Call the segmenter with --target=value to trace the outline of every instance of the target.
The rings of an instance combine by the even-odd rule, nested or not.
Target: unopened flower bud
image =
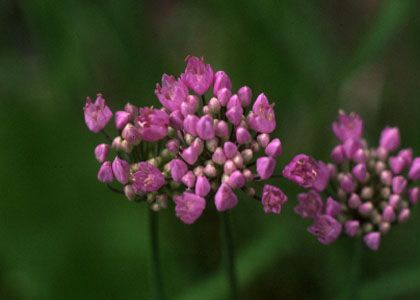
[[[212,160],[217,164],[219,165],[223,165],[225,162],[226,161],[226,157],[222,148],[221,147],[217,147],[219,148],[216,148],[212,156]]]
[[[407,181],[404,177],[400,176],[398,176],[393,178],[392,185],[393,193],[396,194],[401,194],[405,189],[407,185]]]
[[[365,164],[358,164],[353,168],[352,172],[354,176],[359,182],[363,182],[365,181],[367,177],[367,173],[366,166]]]
[[[362,202],[360,198],[357,194],[353,193],[350,197],[348,201],[348,206],[353,209],[357,209],[361,204]]]
[[[396,150],[400,145],[400,136],[399,129],[395,127],[391,128],[392,127],[387,127],[382,131],[380,141],[380,147],[390,152]]]
[[[358,207],[358,209],[359,213],[364,216],[369,216],[371,213],[373,209],[373,204],[370,202],[366,202],[362,204]]]
[[[243,160],[244,163],[247,164],[251,162],[253,158],[253,153],[251,149],[246,149],[241,152],[241,153]]]
[[[254,141],[254,142],[251,143],[251,148],[254,153],[255,153],[259,152],[260,148],[260,147],[259,143]]]
[[[340,185],[343,190],[348,193],[352,193],[355,190],[356,186],[356,185],[351,175],[349,174],[345,174],[343,178],[340,181]]]
[[[357,234],[360,227],[360,224],[358,220],[350,220],[346,222],[344,226],[346,234],[351,237],[355,236]]]
[[[94,151],[96,159],[101,163],[102,163],[105,161],[109,151],[110,146],[107,144],[99,144],[95,149],[95,151]]]
[[[245,177],[248,182],[253,180],[254,178],[254,176],[251,170],[247,169],[244,169],[243,172],[244,177]]]
[[[136,198],[136,194],[132,186],[131,185],[127,185],[125,186],[124,187],[124,193],[128,200],[132,201]]]
[[[232,160],[235,164],[238,169],[242,169],[244,165],[244,161],[242,155],[238,153]]]
[[[374,190],[370,187],[364,187],[361,192],[361,196],[362,198],[368,200],[366,199],[370,199],[372,198],[374,194]]]
[[[229,175],[233,173],[237,168],[235,164],[232,160],[227,160],[224,165],[224,174],[225,174]]]
[[[112,143],[111,147],[116,150],[121,150],[121,144],[123,140],[122,139],[120,136],[116,136],[118,137],[115,137]]]
[[[384,221],[388,222],[390,223],[394,221],[396,216],[395,217],[395,212],[393,207],[390,205],[388,205],[383,211],[382,216]]]
[[[171,152],[175,154],[176,153],[180,150],[179,149],[180,144],[179,140],[175,139],[170,139],[166,144],[166,148]]]
[[[409,208],[404,208],[404,210],[403,208],[399,214],[398,218],[398,222],[401,223],[402,223],[408,220],[410,216],[410,212]]]
[[[192,188],[195,186],[196,177],[192,171],[188,171],[182,178],[182,183],[186,186],[191,189]]]
[[[386,222],[381,222],[379,225],[379,232],[380,230],[381,234],[385,234],[389,232],[391,226],[390,223]]]
[[[228,181],[227,182],[229,186],[233,189],[235,189],[242,188],[246,183],[246,179],[242,173],[241,171],[235,170],[230,176]]]
[[[215,151],[218,146],[219,142],[218,138],[213,138],[213,139],[206,141],[206,146],[207,150],[211,152],[212,154]]]
[[[338,145],[332,150],[331,154],[331,158],[335,163],[340,164],[344,161],[344,152],[343,147],[342,145]]]
[[[393,177],[392,178],[392,173],[388,170],[386,170],[381,172],[380,177],[381,181],[384,185],[391,186]]]
[[[219,113],[221,109],[221,105],[218,99],[214,97],[212,98],[211,98],[208,104],[208,107],[211,113],[215,114]]]
[[[223,139],[227,139],[229,136],[229,130],[228,126],[226,122],[222,120],[221,120],[219,121],[218,121],[215,127],[215,131],[216,135],[217,136]]]
[[[213,178],[217,176],[217,170],[214,165],[210,164],[207,164],[204,168],[204,174],[207,176],[211,178]]]
[[[363,237],[363,240],[366,246],[370,249],[375,251],[378,250],[380,243],[381,238],[381,234],[378,232],[370,232]]]
[[[234,157],[238,152],[237,146],[233,143],[229,141],[225,143],[224,142],[223,150],[224,148],[224,153],[226,157],[226,158],[230,159]]]
[[[242,86],[238,91],[237,94],[241,102],[242,106],[246,107],[251,104],[252,92],[250,88],[246,86]]]
[[[126,125],[132,118],[131,114],[125,111],[117,111],[115,114],[115,125],[118,130],[119,130],[123,129]]]
[[[109,183],[113,181],[114,179],[111,162],[107,161],[101,165],[101,166],[98,172],[97,177],[98,181],[99,181],[103,183]]]
[[[236,130],[236,139],[238,144],[245,144],[249,143],[252,139],[252,138],[249,132],[246,128],[242,127],[238,127]]]
[[[262,133],[264,134],[261,134],[257,136],[257,140],[259,144],[262,148],[264,148],[269,144],[270,140],[270,135],[266,133]]]

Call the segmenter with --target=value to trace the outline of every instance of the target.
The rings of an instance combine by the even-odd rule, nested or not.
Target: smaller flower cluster
[[[98,174],[98,180],[117,190],[109,184],[116,181],[123,186],[123,193],[131,200],[146,199],[151,205],[152,209],[157,210],[166,206],[166,200],[170,197],[174,199],[176,215],[185,223],[190,224],[196,221],[203,213],[207,200],[213,199],[217,210],[224,211],[231,209],[238,203],[237,190],[242,190],[261,202],[265,213],[280,213],[281,207],[287,200],[286,195],[277,187],[265,184],[261,197],[256,196],[256,190],[250,186],[254,181],[268,180],[273,174],[276,166],[276,158],[282,154],[282,145],[280,139],[269,137],[276,127],[275,111],[264,94],[260,94],[252,105],[252,90],[246,86],[239,88],[236,93],[232,92],[231,80],[224,71],[213,72],[212,67],[199,58],[190,56],[186,60],[186,69],[178,78],[164,74],[161,83],[156,85],[155,94],[163,107],[159,109],[148,107],[139,108],[129,103],[125,105],[124,110],[115,112],[115,126],[119,134],[112,140],[104,130],[113,115],[100,93],[94,103],[88,96],[84,110],[85,122],[91,131],[96,133],[103,132],[108,139],[108,143],[98,145],[95,150],[95,156],[101,164]],[[109,159],[111,149],[115,158]],[[210,94],[207,102],[205,93]]]
[[[398,128],[387,127],[383,130],[380,138],[379,147],[375,148],[369,148],[366,141],[362,139],[363,131],[363,121],[356,113],[346,114],[340,110],[338,119],[332,126],[333,131],[340,142],[331,152],[331,158],[333,162],[327,165],[322,162],[317,162],[305,155],[296,156],[283,171],[283,176],[309,190],[309,191],[298,196],[299,203],[294,210],[302,217],[313,219],[314,223],[308,228],[309,232],[317,237],[322,244],[329,244],[335,241],[343,232],[348,236],[352,237],[362,235],[365,245],[374,251],[380,247],[381,236],[387,233],[393,224],[402,223],[410,217],[410,208],[420,200],[420,188],[416,184],[420,179],[420,158],[413,159],[413,149],[403,149],[397,152],[400,147],[401,141]]]
[[[123,192],[129,200],[147,200],[153,210],[158,210],[166,206],[167,196],[165,192],[157,193],[166,183],[164,175],[158,167],[162,164],[165,157],[169,157],[168,151],[156,152],[157,147],[153,143],[165,137],[168,131],[169,117],[165,112],[151,108],[139,108],[129,103],[125,105],[124,110],[115,112],[115,126],[120,134],[112,139],[104,130],[111,119],[113,114],[100,93],[93,103],[88,96],[84,110],[85,122],[90,130],[95,133],[103,132],[109,142],[98,144],[94,151],[95,157],[101,164],[97,176],[99,181],[108,185],[113,191],[120,191],[116,188],[111,186],[112,182],[117,182],[123,186]],[[114,158],[109,159],[112,153]],[[153,154],[160,154],[159,156]]]

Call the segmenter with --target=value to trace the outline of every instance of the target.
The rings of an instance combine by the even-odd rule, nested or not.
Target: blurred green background
[[[154,88],[163,73],[178,74],[183,70],[185,55],[192,54],[204,57],[216,70],[223,69],[230,75],[235,88],[247,84],[257,93],[264,91],[276,105],[279,135],[285,147],[278,170],[297,152],[305,152],[326,160],[334,141],[329,127],[339,108],[357,111],[366,119],[366,135],[373,145],[384,125],[398,125],[401,129],[404,146],[411,146],[420,154],[419,116],[420,110],[420,2],[413,0],[364,0],[202,1],[53,1],[43,0],[23,1],[1,0],[0,8],[0,176],[0,299],[150,299],[149,280],[150,268],[146,206],[130,203],[95,181],[98,165],[93,156],[93,150],[100,137],[88,132],[82,119],[82,109],[86,96],[101,91],[113,109],[120,108],[127,100],[139,105],[155,104]],[[352,241],[343,239],[328,247],[322,245],[306,232],[307,223],[292,212],[298,190],[285,181],[276,181],[288,194],[290,199],[280,216],[265,216],[260,205],[242,195],[240,203],[232,213],[242,299],[337,299],[344,293],[351,261]],[[225,299],[228,293],[221,261],[218,216],[210,204],[203,217],[193,226],[184,225],[175,217],[172,206],[161,214],[161,248],[166,288],[170,299]],[[416,209],[410,222],[392,229],[377,253],[366,252],[363,258],[359,290],[362,299],[420,299],[420,209]]]

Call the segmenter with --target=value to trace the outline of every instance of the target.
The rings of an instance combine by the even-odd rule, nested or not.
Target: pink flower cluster
[[[119,134],[107,144],[99,144],[95,150],[95,156],[101,164],[97,180],[109,184],[115,180],[124,186],[124,192],[128,199],[147,199],[155,210],[165,206],[166,198],[171,195],[175,204],[176,215],[185,223],[189,224],[194,222],[201,216],[208,200],[213,198],[217,211],[225,211],[235,207],[238,202],[236,190],[242,190],[253,197],[257,198],[255,189],[249,186],[255,181],[267,180],[273,175],[276,165],[276,158],[282,154],[282,145],[279,139],[269,137],[276,127],[275,111],[264,94],[260,94],[252,104],[252,90],[246,85],[233,92],[230,77],[223,71],[215,71],[200,58],[189,56],[186,60],[186,69],[178,78],[164,74],[161,83],[156,85],[155,94],[163,107],[159,109],[146,107],[140,108],[128,103],[123,110],[115,112],[115,126]],[[94,103],[88,98],[84,110],[86,124],[93,133],[103,132],[113,115],[100,94]],[[262,191],[261,202],[265,213],[279,213],[283,204],[287,201],[286,195],[277,187],[267,184]],[[110,149],[117,154],[112,162],[107,159]]]
[[[400,147],[401,141],[398,128],[387,127],[382,132],[378,148],[369,148],[366,141],[362,139],[363,131],[363,121],[356,113],[346,114],[340,111],[337,121],[333,123],[332,130],[340,142],[331,152],[332,163],[328,164],[317,162],[305,155],[299,155],[283,170],[283,176],[309,190],[308,192],[299,195],[295,212],[303,218],[311,218],[314,222],[308,229],[322,244],[329,244],[333,242],[343,233],[350,237],[363,236],[363,240],[366,246],[374,251],[380,247],[381,236],[387,233],[393,224],[401,223],[409,219],[411,207],[420,200],[420,188],[418,184],[420,177],[420,158],[413,159],[412,149],[404,149],[397,151]],[[321,199],[325,196],[326,202]]]

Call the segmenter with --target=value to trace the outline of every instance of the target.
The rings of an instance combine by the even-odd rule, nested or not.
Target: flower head
[[[108,123],[112,117],[113,113],[106,104],[106,102],[102,95],[98,94],[96,99],[94,103],[92,103],[91,97],[87,97],[86,103],[84,107],[84,114],[85,122],[90,131],[97,133],[103,130]]]
[[[298,168],[295,159],[286,167],[283,173],[286,177],[309,189],[308,193],[300,194],[298,198],[299,203],[294,210],[302,217],[315,219],[315,223],[308,230],[317,236],[321,243],[329,243],[337,239],[341,231],[341,224],[343,224],[345,234],[350,237],[363,236],[363,241],[368,248],[376,251],[379,247],[382,235],[386,234],[392,227],[409,219],[411,212],[411,207],[417,203],[420,198],[420,187],[416,186],[415,180],[420,178],[420,159],[413,159],[413,151],[409,148],[401,150],[394,156],[389,156],[389,152],[397,150],[401,143],[399,129],[387,127],[382,131],[379,147],[369,147],[366,141],[362,140],[363,122],[358,115],[354,113],[347,115],[340,111],[339,120],[333,124],[333,131],[342,143],[334,147],[331,153],[333,163],[327,164],[318,161],[318,168],[314,168],[317,178],[313,184],[304,185],[298,174],[305,173]],[[322,199],[326,199],[325,205]]]

